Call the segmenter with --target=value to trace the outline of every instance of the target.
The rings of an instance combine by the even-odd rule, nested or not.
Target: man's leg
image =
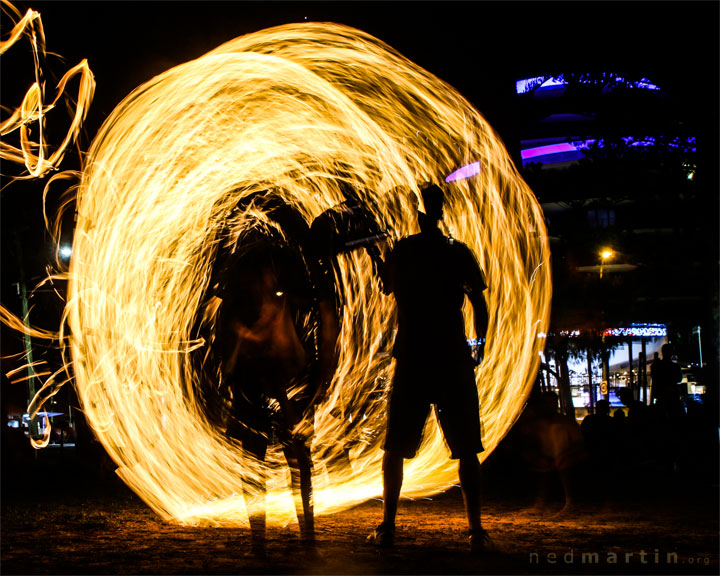
[[[312,464],[309,450],[301,440],[293,440],[292,445],[284,447],[284,451],[291,473],[291,486],[295,503],[298,522],[302,540],[309,543],[314,541],[314,513],[312,493]]]
[[[265,555],[266,517],[266,487],[265,483],[264,472],[262,472],[259,478],[242,477],[243,493],[249,518],[251,533],[251,548],[254,554]]]
[[[383,497],[384,501],[383,508],[383,523],[389,526],[394,526],[403,479],[403,471],[404,457],[389,451],[385,451],[383,461]]]
[[[430,409],[430,403],[410,385],[418,380],[412,375],[408,375],[406,366],[404,371],[398,361],[393,382],[393,387],[389,402],[383,462],[383,521],[370,535],[367,539],[383,546],[390,546],[394,543],[395,521],[403,479],[403,466],[405,457],[413,457],[421,442],[424,425]]]
[[[381,546],[390,546],[394,544],[395,526],[395,522],[403,478],[403,468],[404,460],[403,456],[396,453],[391,450],[386,449],[383,459],[383,521],[368,537],[368,541],[373,542]]]
[[[499,548],[486,531],[482,528],[481,519],[480,465],[477,455],[459,458],[459,476],[465,503],[468,523],[471,551],[476,554],[491,552],[498,552]]]
[[[267,471],[265,466],[259,466],[257,475],[245,474],[241,476],[242,488],[251,530],[251,548],[253,553],[261,556],[265,556],[266,542],[266,493]],[[230,436],[241,440],[243,450],[251,454],[260,462],[264,462],[267,446],[267,442],[264,436],[243,426],[236,427],[236,424],[231,424]]]
[[[481,520],[480,474],[480,464],[477,455],[473,455],[459,458],[459,478],[463,494],[465,504],[468,526],[471,532],[482,529]]]

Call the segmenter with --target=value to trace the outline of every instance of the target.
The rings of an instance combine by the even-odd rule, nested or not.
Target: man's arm
[[[319,341],[318,346],[319,380],[313,403],[318,404],[325,398],[339,361],[338,340],[340,329],[339,319],[333,302],[328,299],[319,301]]]
[[[377,260],[378,272],[381,280],[382,290],[384,294],[389,295],[394,291],[395,287],[396,266],[395,261],[395,252],[392,248],[387,255],[384,262],[381,255],[378,250]]]
[[[489,317],[485,300],[482,291],[473,293],[468,295],[469,299],[473,308],[474,320],[474,326],[476,334],[476,338],[481,339],[485,339],[489,321]]]
[[[468,248],[464,246],[465,258],[465,282],[464,289],[473,308],[474,326],[477,340],[485,340],[489,321],[489,316],[484,294],[485,289],[487,288],[484,276],[473,254]],[[484,344],[478,343],[480,360],[484,354]]]

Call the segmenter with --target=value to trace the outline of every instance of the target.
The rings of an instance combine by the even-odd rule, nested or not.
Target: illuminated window
[[[613,226],[615,223],[615,211],[612,209],[592,209],[587,211],[587,221],[590,228],[605,228]]]

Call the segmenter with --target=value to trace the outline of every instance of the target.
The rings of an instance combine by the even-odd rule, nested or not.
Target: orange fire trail
[[[27,91],[21,105],[10,116],[0,123],[0,135],[4,138],[0,143],[0,159],[25,165],[28,173],[14,179],[40,178],[57,168],[70,144],[76,139],[94,94],[95,80],[85,59],[66,72],[58,83],[55,97],[50,104],[45,104],[45,85],[40,76],[40,58],[45,55],[45,37],[40,13],[29,9],[26,14],[18,20],[7,39],[0,42],[0,56],[25,37],[29,41],[34,59],[36,76],[35,81]],[[58,103],[63,96],[69,81],[75,76],[79,76],[79,84],[73,117],[64,139],[54,151],[50,152],[44,139],[44,128],[46,116]],[[20,17],[20,14],[12,4],[4,0],[1,5],[11,16]],[[6,141],[9,135],[15,132],[19,133],[19,143],[14,146]],[[31,140],[33,130],[37,135],[37,140]]]
[[[165,519],[188,524],[248,525],[241,480],[269,467],[267,510],[269,523],[286,524],[295,519],[288,472],[279,448],[271,449],[267,463],[259,463],[228,440],[223,431],[207,422],[195,393],[201,377],[192,364],[192,354],[209,345],[193,332],[199,317],[213,313],[203,304],[221,234],[264,222],[256,207],[239,214],[231,209],[257,191],[274,190],[309,222],[343,201],[342,186],[350,183],[377,219],[392,228],[387,244],[416,231],[415,211],[420,181],[441,181],[460,166],[479,161],[482,167],[478,175],[447,184],[446,230],[473,250],[489,281],[486,296],[490,317],[485,359],[477,374],[486,451],[489,455],[519,415],[536,374],[548,321],[551,291],[548,244],[542,214],[533,194],[518,174],[498,136],[474,108],[451,87],[366,33],[337,24],[307,23],[276,27],[235,39],[200,58],[169,70],[136,89],[114,110],[92,143],[78,191],[76,225],[66,307],[69,346],[76,387],[90,424],[118,466],[121,478]],[[381,493],[382,430],[385,422],[386,386],[393,368],[390,348],[395,327],[394,300],[383,295],[366,252],[358,250],[341,257],[337,281],[343,300],[338,365],[328,395],[316,412],[313,451],[316,514],[326,514],[349,507]],[[441,492],[455,483],[457,472],[435,423],[430,421],[418,456],[405,464],[404,496],[419,497]],[[343,442],[349,446],[349,463],[336,457]],[[468,307],[465,325],[472,326]]]
[[[3,18],[8,18],[14,25],[7,37],[0,41],[0,55],[4,55],[14,46],[24,40],[29,43],[34,65],[34,80],[26,91],[21,103],[15,110],[4,105],[2,110],[8,114],[0,123],[0,159],[4,160],[3,171],[10,164],[23,165],[23,172],[12,175],[2,172],[6,182],[3,186],[3,193],[15,180],[39,179],[54,173],[46,185],[45,196],[51,183],[74,177],[69,171],[57,172],[69,146],[76,141],[94,95],[95,81],[87,62],[83,60],[65,73],[57,84],[55,96],[48,105],[46,84],[42,74],[46,54],[44,30],[40,13],[30,9],[23,16],[14,5],[6,0],[0,0]],[[39,363],[31,362],[6,374],[10,377],[26,369],[28,377],[14,378],[14,382],[38,379],[42,384],[31,400],[28,410],[31,420],[39,413],[44,402],[57,393],[60,387],[69,380],[68,365],[54,373],[36,371],[33,366]],[[64,329],[54,332],[29,326],[27,318],[20,319],[0,304],[0,322],[12,329],[23,333],[28,337],[52,341],[64,339]],[[52,147],[46,139],[46,124],[51,116],[50,112],[61,103],[65,104],[72,117],[70,124],[60,144]],[[31,437],[31,443],[36,448],[46,447],[50,440],[50,424],[44,415],[44,433],[39,438]],[[57,237],[63,207],[52,225],[44,213],[47,229]],[[68,95],[68,84],[77,77],[77,94],[74,99]],[[45,279],[38,287],[46,282],[63,277],[56,274]],[[21,82],[16,77],[13,82]]]

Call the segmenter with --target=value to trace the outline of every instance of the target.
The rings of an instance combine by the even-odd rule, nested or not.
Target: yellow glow
[[[0,55],[4,55],[22,40],[27,40],[33,59],[35,80],[29,87],[17,108],[6,107],[7,116],[0,124],[0,157],[3,161],[4,193],[9,184],[16,180],[41,178],[58,169],[69,145],[76,140],[94,94],[95,81],[85,59],[64,74],[57,86],[54,99],[47,105],[46,84],[41,78],[50,76],[41,70],[40,59],[46,56],[44,31],[40,14],[29,9],[23,17],[15,6],[6,0],[0,1],[4,18],[9,18],[14,24],[8,36],[0,41]],[[44,402],[51,398],[70,377],[66,366],[56,372],[36,371],[33,367],[43,362],[30,362],[24,366],[6,373],[8,378],[27,369],[28,376],[12,379],[16,383],[28,379],[39,380],[40,386],[27,409],[32,420],[42,408]],[[51,341],[64,339],[64,331],[61,325],[58,333],[29,326],[26,319],[20,319],[0,304],[0,322],[14,330],[21,332],[32,338]],[[68,129],[59,145],[52,147],[45,137],[45,128],[51,117],[50,113],[60,102],[71,112],[72,118]],[[63,207],[58,211],[56,223],[52,225],[44,212],[45,221],[49,231],[57,238],[61,214],[70,202],[72,188],[64,194]],[[30,438],[35,449],[47,446],[50,440],[50,423],[44,416],[43,435],[39,438]],[[46,183],[45,196],[51,183],[72,178],[71,172],[55,173]],[[73,98],[66,94],[67,85],[75,76],[79,76],[77,96]],[[21,173],[12,175],[5,171],[10,163],[24,166]],[[62,277],[49,275],[35,289]],[[22,79],[12,78],[18,84]]]
[[[43,177],[59,165],[68,147],[77,137],[94,94],[95,84],[94,77],[85,59],[66,72],[58,83],[54,99],[46,105],[45,85],[40,76],[39,57],[45,55],[45,37],[40,13],[29,9],[25,15],[17,21],[8,38],[0,42],[0,55],[4,54],[15,44],[23,38],[28,39],[35,63],[35,81],[27,91],[20,106],[11,113],[0,125],[0,134],[4,140],[0,144],[0,159],[24,165],[27,170],[26,174],[15,176],[16,179],[38,178]],[[44,138],[44,132],[47,115],[61,101],[68,83],[75,76],[79,76],[78,93],[73,103],[74,113],[70,125],[60,145],[51,152]],[[6,0],[2,0],[2,7],[12,19],[21,15],[14,6]],[[10,144],[10,135],[17,136],[17,145]],[[34,131],[36,139],[30,139]]]
[[[91,145],[77,196],[77,221],[70,265],[66,313],[72,372],[87,419],[115,462],[124,481],[164,519],[190,524],[248,525],[240,478],[269,467],[267,510],[269,523],[286,524],[295,519],[287,468],[277,446],[269,451],[268,463],[258,463],[206,420],[194,394],[200,377],[193,369],[191,354],[208,345],[191,332],[198,316],[214,314],[201,306],[221,233],[255,225],[263,218],[256,211],[228,216],[241,199],[259,190],[273,189],[308,221],[342,201],[341,181],[351,184],[379,220],[391,229],[388,245],[416,230],[415,209],[420,181],[440,182],[455,169],[480,159],[483,167],[477,176],[447,184],[446,230],[472,248],[488,279],[487,301],[490,317],[485,360],[477,374],[487,457],[517,418],[535,377],[548,323],[551,290],[548,246],[542,213],[532,193],[520,177],[500,140],[480,114],[455,90],[368,34],[339,25],[311,23],[276,27],[238,38],[199,58],[161,74],[130,94],[109,117]],[[381,445],[385,420],[385,384],[393,374],[390,350],[395,322],[393,297],[382,296],[366,252],[358,250],[340,258],[338,281],[344,300],[338,364],[327,398],[317,409],[313,450],[316,513],[326,515],[381,494]],[[430,421],[418,457],[405,463],[404,495],[418,498],[444,490],[457,481],[457,472],[435,423]],[[348,464],[334,457],[344,441],[352,441]],[[470,307],[466,308],[466,326],[471,327]]]
[[[605,261],[613,257],[615,252],[611,249],[607,248],[601,252],[601,257],[603,261]]]

